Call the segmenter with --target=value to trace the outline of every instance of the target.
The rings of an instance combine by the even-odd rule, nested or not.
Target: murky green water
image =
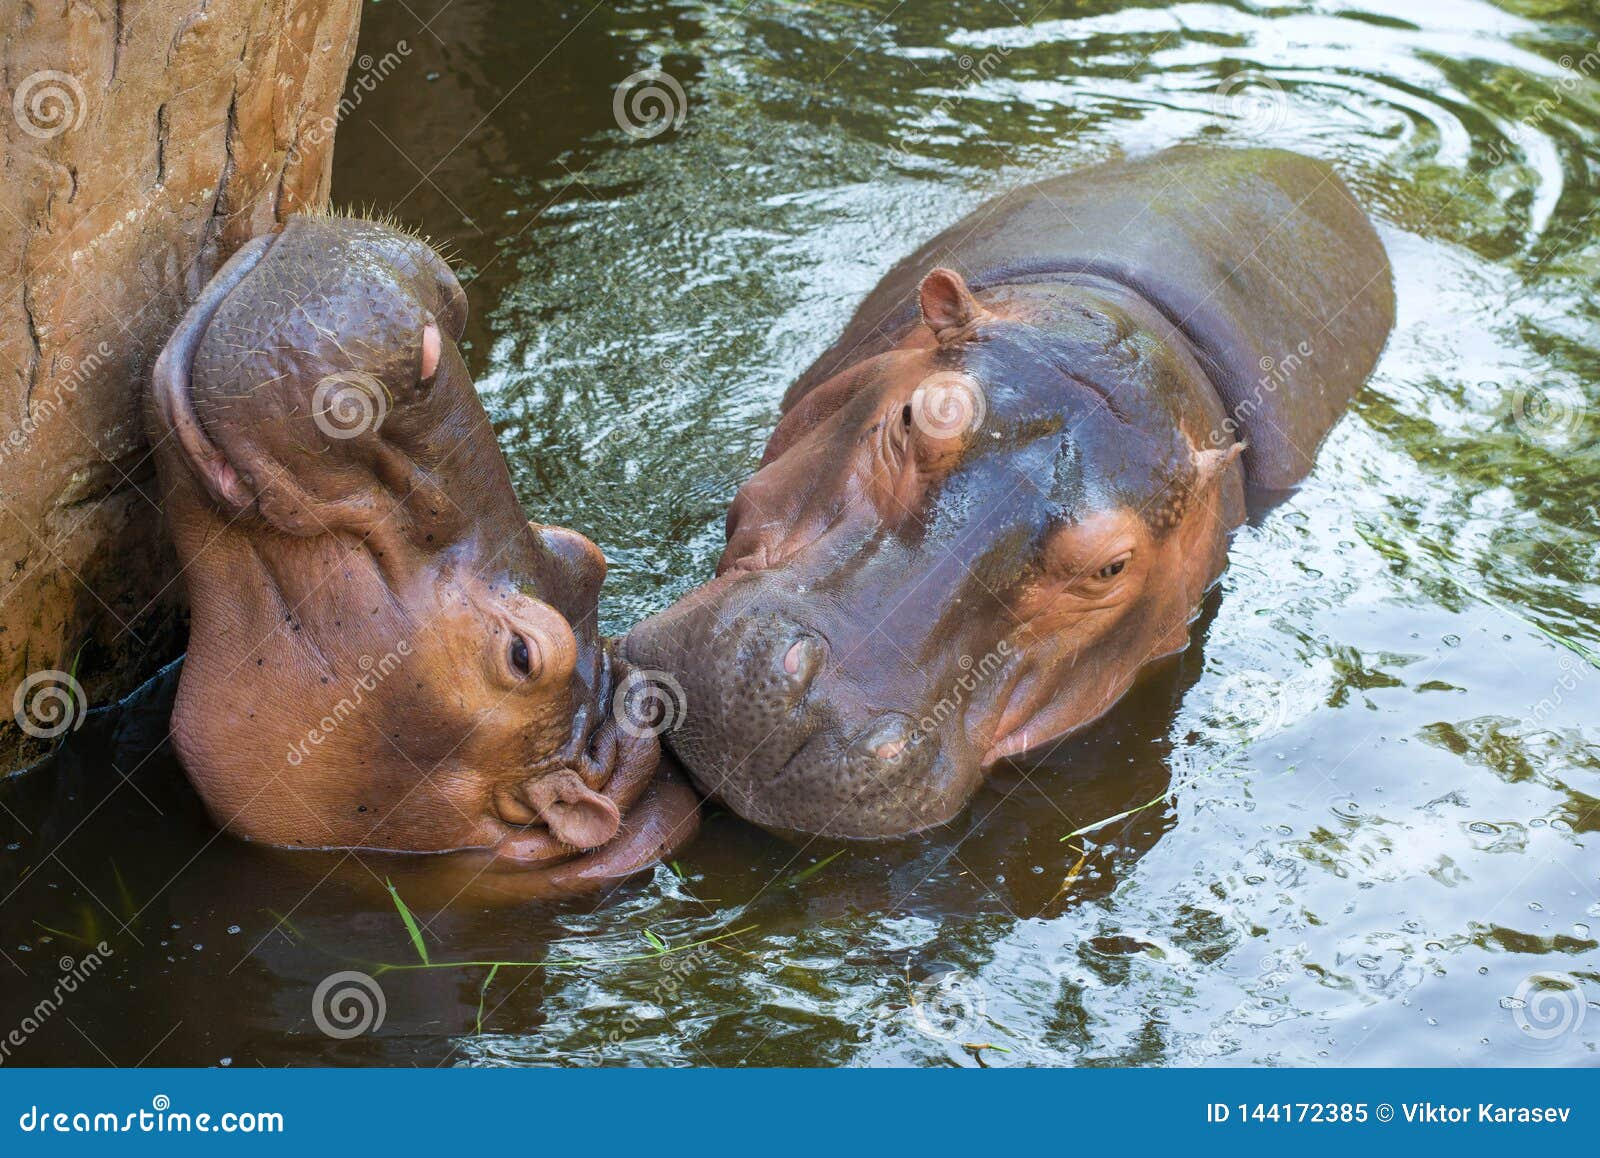
[[[93,720],[55,770],[0,785],[4,1024],[51,991],[63,963],[103,937],[114,954],[11,1054],[17,1062],[527,1064],[1206,1064],[1595,1063],[1600,1028],[1600,673],[1545,632],[1600,652],[1600,173],[1600,18],[1584,0],[1149,5],[863,0],[735,5],[385,1],[367,8],[362,54],[406,50],[341,131],[336,195],[389,208],[451,246],[473,284],[472,359],[530,513],[586,530],[614,562],[604,615],[618,631],[709,574],[726,502],[758,456],[783,391],[893,261],[998,189],[1112,155],[1187,141],[1279,144],[1333,159],[1379,221],[1397,271],[1401,319],[1382,366],[1298,495],[1241,531],[1197,648],[1159,671],[1094,731],[985,793],[957,832],[873,854],[794,848],[720,815],[680,860],[599,907],[433,915],[426,933],[434,960],[583,958],[581,971],[500,970],[480,1002],[486,968],[379,973],[386,1015],[379,1030],[337,1041],[315,1027],[313,991],[332,972],[416,960],[374,877],[400,868],[248,849],[212,832],[162,749],[160,707]],[[687,112],[681,128],[635,140],[613,119],[613,86],[655,64],[682,84]],[[750,925],[737,939],[646,962],[646,929],[678,945]],[[1165,802],[1066,843],[1060,836],[1166,794]]]

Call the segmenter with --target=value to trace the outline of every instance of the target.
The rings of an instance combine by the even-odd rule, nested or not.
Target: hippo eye
[[[1102,580],[1108,580],[1122,573],[1126,566],[1127,558],[1120,558],[1107,564],[1098,570],[1097,577]]]
[[[913,407],[908,403],[903,407],[901,416],[903,425],[908,428],[912,425],[913,419]]]
[[[512,669],[525,678],[530,675],[532,670],[532,660],[529,647],[525,639],[518,634],[512,638],[509,647],[509,658]]]

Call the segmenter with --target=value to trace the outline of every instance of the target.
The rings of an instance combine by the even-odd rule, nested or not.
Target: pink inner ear
[[[422,335],[422,357],[420,377],[424,380],[432,378],[437,369],[441,352],[441,334],[438,326],[432,322],[424,327]]]
[[[942,331],[964,327],[976,316],[980,308],[961,274],[951,269],[940,267],[933,270],[923,279],[919,291],[921,313],[926,324],[938,335]]]

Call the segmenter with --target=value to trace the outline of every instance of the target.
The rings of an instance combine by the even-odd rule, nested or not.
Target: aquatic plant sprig
[[[651,930],[645,930],[645,939],[652,947],[650,952],[594,959],[576,958],[535,961],[493,960],[437,961],[431,959],[422,940],[415,918],[391,882],[385,882],[421,960],[415,963],[373,962],[374,976],[392,972],[439,969],[488,968],[491,972],[484,984],[484,989],[500,969],[529,968],[555,969],[618,965],[652,960],[729,940],[755,930],[758,926],[752,924],[680,945],[670,945]]]
[[[1513,618],[1536,631],[1561,647],[1572,652],[1594,667],[1600,670],[1600,654],[1593,651],[1580,642],[1564,635],[1540,623],[1514,606],[1504,602],[1471,587],[1450,575],[1441,573],[1440,578],[1460,591]]]

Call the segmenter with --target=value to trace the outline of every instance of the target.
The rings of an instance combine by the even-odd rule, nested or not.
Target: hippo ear
[[[1195,449],[1192,453],[1196,471],[1195,484],[1196,489],[1203,489],[1215,481],[1225,467],[1240,457],[1247,448],[1247,442],[1239,441],[1227,447],[1202,450]]]
[[[949,341],[960,331],[987,313],[977,301],[961,274],[949,268],[939,267],[931,271],[922,281],[919,288],[919,303],[923,321],[941,342]]]
[[[526,797],[533,810],[557,839],[575,848],[588,849],[602,846],[614,837],[620,825],[620,812],[612,800],[588,787],[574,771],[565,770],[538,777],[525,786]]]

